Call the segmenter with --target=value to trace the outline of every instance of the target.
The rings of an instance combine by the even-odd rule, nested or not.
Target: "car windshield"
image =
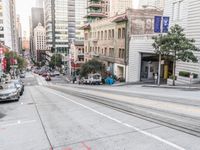
[[[15,89],[16,88],[15,84],[6,84],[2,86],[1,89]]]

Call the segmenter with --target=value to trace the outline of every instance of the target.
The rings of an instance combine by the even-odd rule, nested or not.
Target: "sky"
[[[24,31],[28,32],[26,33],[29,34],[29,17],[31,14],[31,8],[34,7],[35,7],[35,2],[36,4],[35,0],[16,0],[16,13],[20,15],[20,18],[22,26],[22,33],[23,35]],[[134,0],[134,4],[132,5],[137,6],[138,6],[138,4],[139,0]]]
[[[20,18],[22,26],[22,34],[23,36],[23,31],[27,31],[25,32],[29,33],[29,17],[31,14],[31,8],[35,6],[35,0],[16,0],[16,13],[20,15]]]

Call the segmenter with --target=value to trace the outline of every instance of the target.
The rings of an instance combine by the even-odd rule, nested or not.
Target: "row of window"
[[[88,33],[85,33],[85,40],[88,40],[88,38],[93,38],[91,37],[96,38],[99,40],[109,40],[114,39],[115,35],[115,33],[114,29],[111,29],[109,30],[94,32],[92,36],[92,31],[88,37]],[[125,28],[118,28],[118,39],[125,39]]]
[[[110,57],[115,57],[115,53],[114,48],[107,48],[107,47],[100,49],[100,47],[90,47],[89,52],[93,52],[92,51],[96,54],[99,54]],[[125,49],[121,48],[119,48],[118,54],[118,58],[124,59],[125,55]],[[87,52],[87,47],[85,47],[85,48]]]

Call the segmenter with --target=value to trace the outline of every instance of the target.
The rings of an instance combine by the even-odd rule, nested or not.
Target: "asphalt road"
[[[21,98],[19,102],[0,103],[0,150],[8,150],[12,149],[17,150],[51,150],[49,149],[58,150],[200,150],[200,138],[172,129],[150,122],[126,114],[101,105],[84,100],[75,96],[68,95],[58,91],[47,88],[46,85],[52,85],[52,82],[48,83],[44,81],[42,77],[35,76],[28,74],[24,81],[26,85],[24,94]]]

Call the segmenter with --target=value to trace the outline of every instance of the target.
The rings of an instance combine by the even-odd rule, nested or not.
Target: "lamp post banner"
[[[169,17],[164,16],[163,19],[163,24],[162,22],[163,26],[162,30],[163,28],[163,31],[161,32],[166,33],[168,32],[169,24]]]
[[[161,25],[162,17],[160,16],[155,16],[154,19],[154,32],[156,33],[160,33],[161,31]]]

